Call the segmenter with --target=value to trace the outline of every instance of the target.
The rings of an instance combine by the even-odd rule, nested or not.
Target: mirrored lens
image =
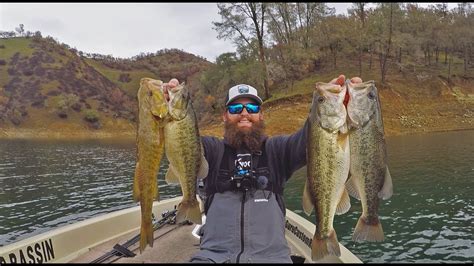
[[[242,104],[232,104],[227,107],[230,114],[240,114],[243,110],[244,105]],[[260,110],[260,106],[256,104],[250,103],[249,103],[244,106],[249,114],[258,113]]]
[[[234,105],[230,105],[227,107],[230,114],[239,114],[241,113],[243,109],[243,105],[241,104],[232,104]]]
[[[248,113],[258,113],[260,110],[260,106],[255,104],[249,103],[245,105],[246,109]]]

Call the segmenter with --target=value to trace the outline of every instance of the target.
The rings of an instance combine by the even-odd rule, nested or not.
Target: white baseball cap
[[[245,84],[240,84],[234,86],[229,89],[226,99],[226,106],[231,102],[239,98],[245,98],[243,97],[251,98],[257,101],[260,105],[264,102],[262,100],[258,95],[258,94],[257,90],[253,87],[249,85]]]

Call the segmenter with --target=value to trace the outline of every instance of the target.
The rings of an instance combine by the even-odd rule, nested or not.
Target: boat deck
[[[154,230],[154,247],[147,246],[141,254],[139,250],[140,210],[139,206],[132,207],[64,226],[0,248],[0,263],[8,260],[12,263],[26,259],[24,253],[32,260],[51,262],[86,263],[186,263],[199,249],[199,239],[192,234],[196,224],[174,224],[174,214],[181,197],[177,197],[154,203],[154,213],[160,213],[162,218],[154,221],[154,227],[159,229]],[[285,236],[291,251],[293,261],[297,263],[312,263],[310,242],[315,230],[315,225],[287,208],[286,215]],[[341,256],[328,256],[314,262],[321,263],[363,263],[360,259],[340,243]],[[30,252],[33,248],[38,254],[37,258]],[[44,247],[41,254],[40,247]]]
[[[167,224],[154,232],[154,243],[153,247],[147,246],[144,251],[140,254],[138,241],[127,249],[136,254],[134,257],[127,257],[119,255],[115,255],[99,263],[187,263],[193,254],[199,250],[199,239],[193,236],[192,232],[196,225],[194,224],[185,224],[181,225],[173,224]],[[90,263],[104,255],[111,252],[116,244],[122,244],[137,235],[137,231],[108,241],[96,247],[90,249],[89,251],[70,261],[70,263]],[[289,241],[290,250],[295,250]],[[300,257],[298,259],[304,259]]]
[[[153,247],[147,246],[144,251],[140,254],[138,242],[127,248],[137,255],[133,257],[127,257],[115,255],[101,263],[171,263],[188,262],[192,255],[199,250],[199,239],[193,236],[191,232],[196,225],[187,225],[167,224],[154,232],[155,241]],[[123,244],[128,240],[136,236],[138,232],[134,232],[115,239],[110,240],[98,246],[91,249],[86,253],[70,261],[72,263],[88,263],[93,261],[107,253],[112,251],[115,244]]]

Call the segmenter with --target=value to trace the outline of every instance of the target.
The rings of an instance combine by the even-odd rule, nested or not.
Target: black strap
[[[226,191],[235,190],[230,180],[234,173],[236,151],[231,147],[221,142],[218,144],[217,151],[218,155],[216,159],[216,168],[213,175],[210,175],[204,179],[206,195],[205,204],[204,203],[206,215],[215,193],[221,193]],[[282,197],[283,193],[283,188],[280,182],[271,179],[270,171],[268,164],[266,152],[259,151],[252,154],[252,168],[256,177],[265,176],[268,182],[268,186],[264,190],[269,190],[276,194],[277,194],[277,200],[284,213],[284,205]],[[265,141],[262,146],[265,147]]]
[[[117,244],[112,248],[115,250],[119,253],[120,253],[121,256],[126,257],[134,257],[137,255],[131,251],[127,248],[119,244]]]

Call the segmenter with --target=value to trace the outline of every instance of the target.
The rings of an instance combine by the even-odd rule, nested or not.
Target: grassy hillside
[[[2,79],[0,79],[0,108],[1,112],[0,121],[0,126],[5,130],[13,129],[40,130],[48,129],[58,131],[94,130],[107,127],[109,121],[115,119],[120,129],[129,130],[135,118],[133,113],[136,105],[132,98],[123,93],[120,89],[74,53],[58,44],[41,38],[12,38],[10,39],[0,39],[0,54]]]
[[[156,78],[155,74],[150,71],[146,69],[142,70],[141,69],[130,71],[122,70],[108,67],[101,62],[101,61],[88,58],[85,58],[85,62],[86,62],[93,67],[100,73],[119,87],[131,97],[136,97],[137,89],[137,84],[139,84],[141,78],[145,77]],[[129,79],[125,79],[125,81],[120,81],[121,74],[129,77]]]
[[[54,135],[85,134],[111,131],[115,133],[129,135],[133,134],[138,109],[136,97],[140,78],[147,77],[168,80],[172,77],[177,76],[192,83],[192,78],[210,63],[203,59],[178,50],[169,50],[162,54],[144,56],[133,60],[117,60],[106,57],[90,58],[80,56],[66,45],[60,44],[49,38],[9,38],[0,40],[0,131],[7,135],[13,135],[19,132],[47,131]]]

